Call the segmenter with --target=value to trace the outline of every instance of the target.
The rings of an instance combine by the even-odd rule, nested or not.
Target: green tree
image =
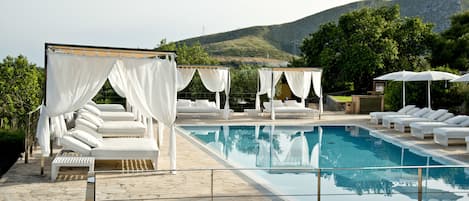
[[[18,123],[23,123],[25,115],[39,106],[42,94],[40,81],[43,80],[43,74],[38,69],[35,64],[29,63],[26,57],[21,55],[15,58],[8,55],[0,64],[0,117],[4,127],[16,127]]]
[[[405,69],[411,70],[423,65],[427,65],[424,58],[429,53],[431,41],[435,38],[431,30],[432,25],[423,23],[419,18],[400,18],[399,6],[385,7],[376,9],[366,8],[341,15],[337,24],[333,22],[322,25],[318,31],[311,34],[304,40],[300,48],[302,52],[301,59],[308,66],[322,66],[324,76],[323,84],[325,92],[355,89],[356,92],[363,93],[371,88],[373,78],[388,72]]]
[[[449,65],[449,67],[463,71],[469,70],[469,11],[459,14],[454,15],[451,19],[451,24],[449,29],[445,31],[438,37],[436,39],[432,49],[432,56],[431,63],[434,65]]]

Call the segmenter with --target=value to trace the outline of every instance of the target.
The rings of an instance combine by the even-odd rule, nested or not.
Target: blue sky
[[[80,44],[136,48],[154,48],[164,37],[170,42],[202,35],[223,32],[252,26],[278,24],[293,21],[335,6],[346,4],[357,0],[294,0],[290,1],[278,0],[129,0],[0,0],[0,7],[2,11],[0,21],[0,58],[10,55],[15,56],[22,54],[28,57],[31,61],[43,67],[44,42]]]

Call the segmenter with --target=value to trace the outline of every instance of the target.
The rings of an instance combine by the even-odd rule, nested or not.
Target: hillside
[[[303,39],[311,33],[317,31],[320,25],[327,22],[336,21],[344,13],[365,7],[378,7],[388,5],[398,4],[401,9],[401,16],[408,17],[419,16],[426,22],[435,23],[434,31],[439,32],[448,28],[450,23],[449,18],[451,15],[469,7],[469,0],[419,0],[369,0],[349,4],[337,7],[315,14],[306,17],[293,22],[276,25],[251,27],[227,32],[192,38],[180,41],[189,44],[199,41],[206,50],[212,55],[217,56],[252,57],[271,58],[283,60],[289,60],[291,57],[300,53],[299,48]]]

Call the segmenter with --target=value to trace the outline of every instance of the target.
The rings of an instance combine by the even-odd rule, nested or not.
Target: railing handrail
[[[469,164],[467,165],[428,165],[414,166],[388,166],[366,167],[352,167],[330,168],[276,168],[278,167],[270,168],[200,168],[178,169],[175,170],[180,172],[201,171],[221,171],[242,170],[275,170],[298,171],[308,171],[317,172],[318,170],[323,171],[335,171],[358,170],[381,170],[404,169],[410,169],[427,168],[431,169],[436,168],[469,168]],[[133,171],[117,170],[105,170],[95,171],[95,173],[120,173],[125,172],[140,173],[144,173],[161,172],[176,171],[171,169],[162,169],[158,170],[137,170]]]

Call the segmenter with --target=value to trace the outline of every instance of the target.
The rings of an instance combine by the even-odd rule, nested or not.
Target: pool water
[[[433,165],[443,165],[433,160],[431,156],[418,155],[410,150],[395,145],[370,135],[368,130],[354,126],[180,126],[191,136],[195,138],[221,157],[238,168],[262,168],[262,170],[255,170],[243,171],[256,181],[265,185],[274,193],[290,200],[307,200],[316,199],[318,186],[318,173],[314,171],[287,170],[291,168],[342,168],[377,167]],[[417,200],[417,169],[388,169],[384,170],[321,170],[320,191],[322,200],[413,200]],[[423,169],[423,200],[469,200],[469,175],[464,174],[464,168],[441,168],[437,169]]]

